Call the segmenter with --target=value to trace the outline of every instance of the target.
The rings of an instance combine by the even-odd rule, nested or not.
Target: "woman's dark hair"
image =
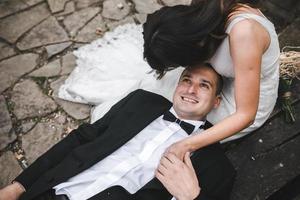
[[[143,26],[144,48],[144,57],[152,68],[158,73],[160,78],[169,70],[173,69],[179,66],[192,66],[196,64],[204,62],[211,58],[221,43],[223,39],[227,36],[225,32],[225,25],[228,16],[235,8],[238,3],[246,3],[252,5],[253,1],[248,1],[224,0],[193,0],[191,5],[179,5],[171,7],[166,6],[155,12],[147,16],[147,19]]]

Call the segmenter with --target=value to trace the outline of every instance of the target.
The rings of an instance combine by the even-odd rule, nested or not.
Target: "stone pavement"
[[[0,187],[7,184],[39,156],[64,137],[73,129],[83,122],[89,122],[90,106],[65,101],[57,98],[57,92],[59,87],[76,65],[76,57],[72,54],[73,50],[102,36],[105,32],[113,29],[120,24],[129,23],[144,23],[146,15],[166,5],[187,4],[191,0],[53,0],[0,0]],[[275,24],[280,34],[282,47],[288,45],[299,46],[300,24],[299,16],[295,15],[291,16],[289,11],[288,21],[283,16],[279,24]],[[275,6],[270,1],[264,8],[273,17],[269,9]]]
[[[154,0],[143,1],[139,0],[128,1],[124,0],[22,0],[0,0],[0,188],[8,183],[39,156],[64,137],[73,129],[83,122],[89,122],[90,106],[65,101],[58,98],[57,93],[59,87],[76,65],[76,58],[71,52],[75,49],[100,37],[107,31],[114,29],[118,25],[126,23],[144,23],[146,15],[160,8],[164,5],[173,5],[177,3],[189,3],[189,0],[165,0],[158,2]]]

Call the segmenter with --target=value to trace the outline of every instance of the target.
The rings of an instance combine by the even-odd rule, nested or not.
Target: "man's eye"
[[[208,85],[204,83],[200,83],[200,87],[203,88],[209,89],[209,86]]]
[[[187,83],[191,82],[190,79],[185,78],[181,80],[183,81],[181,82],[186,82]]]

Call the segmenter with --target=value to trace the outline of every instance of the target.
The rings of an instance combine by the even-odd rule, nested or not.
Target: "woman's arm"
[[[231,31],[229,35],[230,51],[233,62],[235,73],[235,93],[236,111],[231,115],[227,117],[210,128],[197,135],[188,138],[179,143],[176,143],[168,149],[182,159],[184,154],[187,151],[194,151],[200,148],[219,141],[231,136],[252,124],[255,118],[258,106],[260,85],[260,73],[261,59],[264,52],[268,47],[270,40],[267,31],[256,21],[246,19],[236,24]],[[185,149],[183,150],[177,150],[179,149]]]

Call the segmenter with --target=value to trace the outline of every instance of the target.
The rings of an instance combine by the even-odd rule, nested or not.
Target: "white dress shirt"
[[[67,195],[70,200],[83,200],[91,197],[112,186],[121,186],[127,190],[131,194],[135,193],[152,179],[154,178],[156,169],[162,155],[169,146],[174,143],[187,137],[187,133],[176,123],[163,120],[161,115],[130,140],[111,154],[105,158],[84,171],[62,183],[54,187],[56,195],[62,194]],[[189,123],[195,125],[194,131],[198,129],[204,122],[203,121],[183,120]],[[169,110],[177,117],[178,117],[173,108]]]

